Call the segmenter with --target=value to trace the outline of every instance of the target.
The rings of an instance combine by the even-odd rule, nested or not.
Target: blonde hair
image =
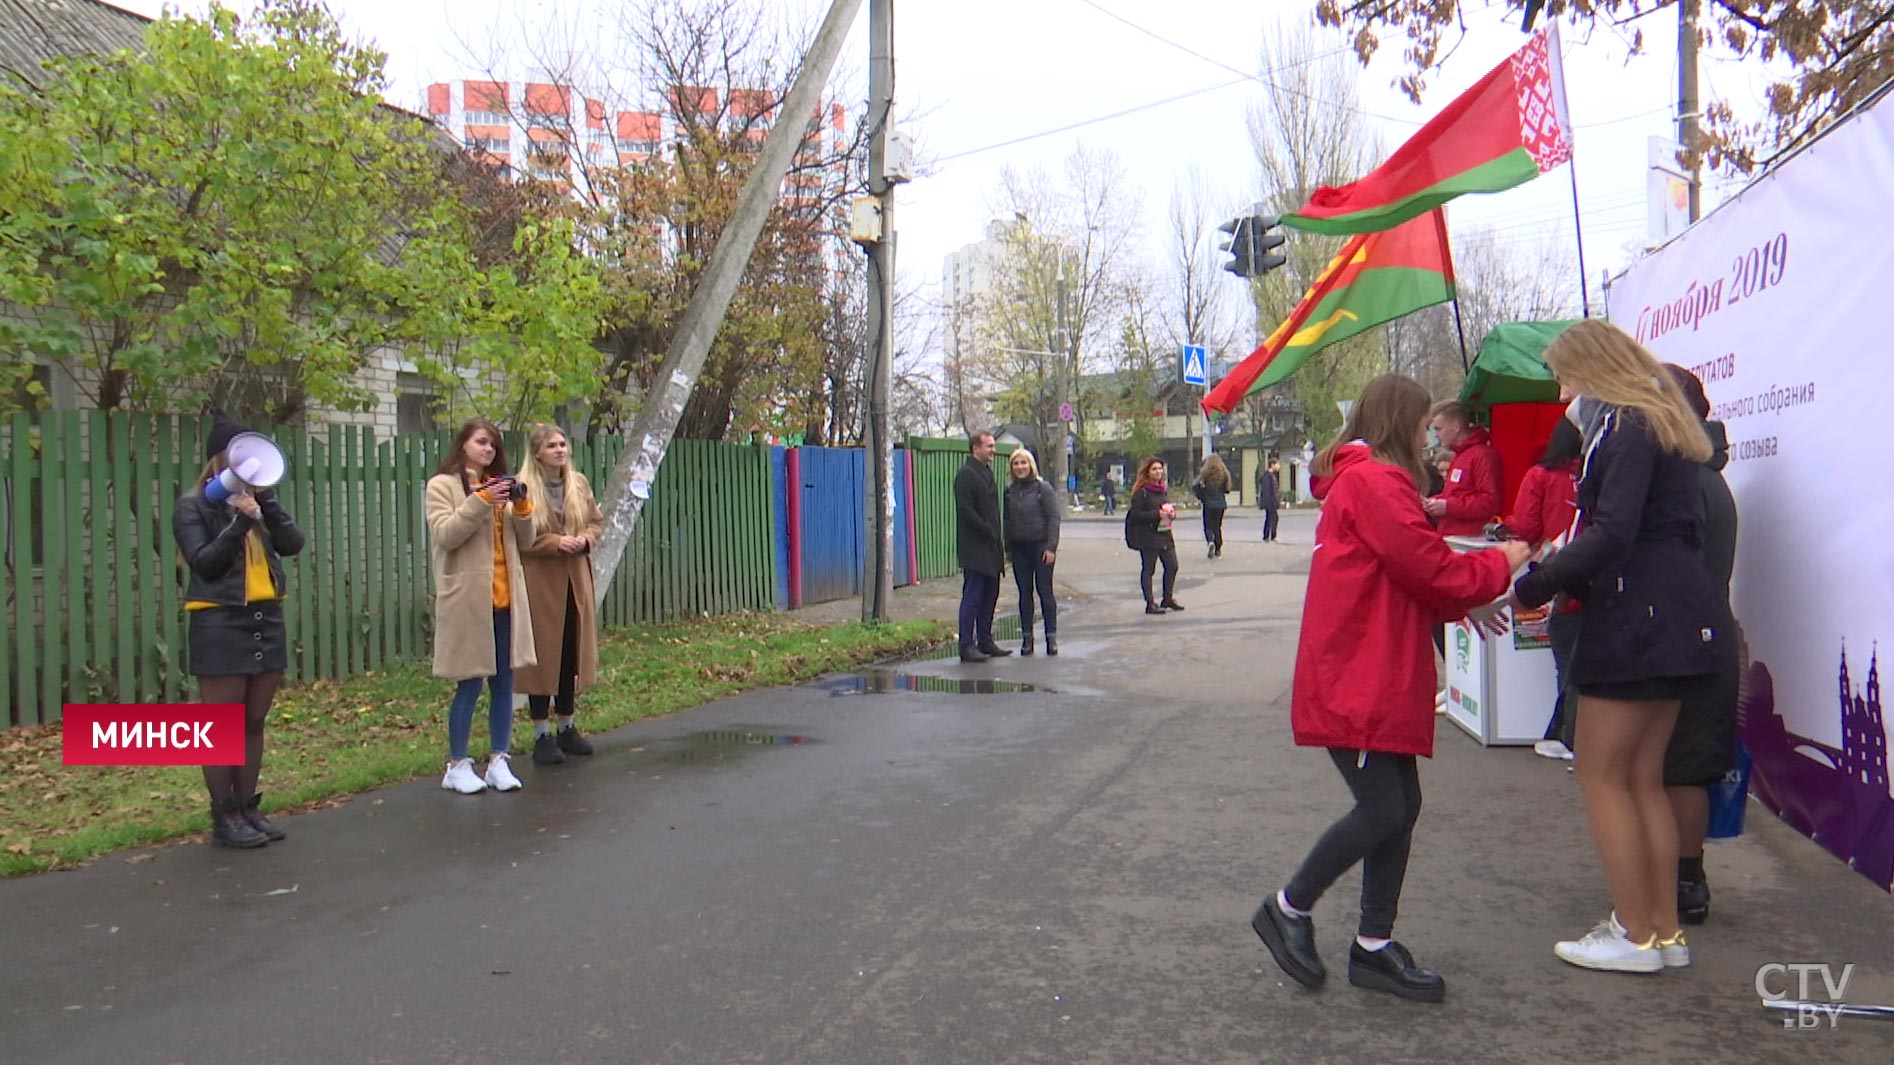
[[[587,479],[569,459],[565,471],[563,497],[563,517],[550,505],[545,469],[538,457],[542,448],[555,436],[570,442],[568,435],[556,425],[540,424],[529,435],[518,479],[527,486],[534,508],[532,514],[533,529],[536,536],[546,534],[577,535],[597,512],[597,506]]]
[[[1218,454],[1210,454],[1204,461],[1199,472],[1198,481],[1207,489],[1214,491],[1229,491],[1233,485],[1227,466]]]
[[[1698,463],[1708,460],[1713,449],[1700,421],[1674,380],[1651,352],[1618,327],[1599,319],[1586,319],[1566,329],[1545,351],[1545,361],[1561,381],[1584,395],[1612,407],[1636,410],[1642,415],[1662,450]]]
[[[1040,476],[1035,457],[1027,448],[1016,448],[1008,457],[1009,472],[1010,476],[1010,465],[1013,458],[1023,455],[1028,464],[1032,480],[1039,480]]]

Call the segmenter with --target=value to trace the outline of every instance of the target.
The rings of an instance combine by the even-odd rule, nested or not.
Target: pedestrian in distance
[[[1276,542],[1279,528],[1281,498],[1280,489],[1280,462],[1272,458],[1258,478],[1258,489],[1259,505],[1264,512],[1264,521],[1262,537],[1263,542]]]
[[[1006,538],[1019,596],[1019,613],[1022,636],[1021,656],[1034,654],[1035,594],[1043,620],[1046,655],[1057,656],[1057,606],[1053,586],[1053,571],[1059,542],[1061,517],[1056,491],[1039,476],[1034,456],[1022,447],[1010,455],[1004,522]]]
[[[1442,541],[1424,516],[1419,489],[1426,476],[1421,456],[1429,396],[1422,386],[1408,377],[1386,374],[1367,383],[1338,436],[1313,462],[1312,494],[1324,501],[1307,590],[1292,690],[1292,726],[1296,745],[1324,748],[1353,795],[1355,805],[1320,837],[1297,872],[1256,910],[1251,926],[1286,973],[1312,991],[1324,983],[1327,973],[1316,947],[1312,911],[1321,897],[1348,868],[1362,864],[1360,919],[1350,954],[1350,983],[1416,1000],[1438,1002],[1445,996],[1445,980],[1417,964],[1407,949],[1391,937],[1422,797],[1417,758],[1432,755],[1435,725],[1431,699],[1435,670],[1427,631],[1436,620],[1457,618],[1505,596],[1510,575],[1531,553],[1522,542],[1461,554]]]
[[[969,440],[970,454],[954,480],[957,561],[964,574],[959,612],[958,652],[963,662],[980,662],[1013,654],[999,647],[993,638],[993,621],[999,594],[999,579],[1004,571],[1004,547],[998,488],[990,465],[997,449],[992,432],[975,432]]]
[[[1108,470],[1101,478],[1101,494],[1103,505],[1103,513],[1108,516],[1116,512],[1117,506],[1117,484]]]
[[[430,538],[430,560],[435,602],[433,673],[456,683],[448,714],[449,756],[441,787],[471,795],[491,787],[502,792],[522,787],[508,763],[513,711],[514,669],[536,664],[536,648],[519,543],[533,541],[533,505],[526,486],[508,474],[501,433],[490,421],[475,417],[459,428],[439,468],[425,486],[424,515]],[[472,723],[483,681],[489,690],[489,751],[484,774],[475,774],[469,752]]]
[[[1677,908],[1678,825],[1664,787],[1664,758],[1682,703],[1714,684],[1727,612],[1703,557],[1699,469],[1713,452],[1700,420],[1652,354],[1619,328],[1592,318],[1569,327],[1546,349],[1545,360],[1565,390],[1602,407],[1588,436],[1578,498],[1584,526],[1566,547],[1513,583],[1512,605],[1535,608],[1563,594],[1583,600],[1579,637],[1567,670],[1578,692],[1575,768],[1614,910],[1585,937],[1555,944],[1556,956],[1576,966],[1605,971],[1651,973],[1691,962]]]
[[[184,608],[187,613],[189,667],[205,703],[242,704],[245,724],[245,760],[242,766],[205,766],[202,770],[210,801],[213,844],[236,848],[254,848],[285,838],[285,831],[263,815],[258,789],[268,713],[288,665],[288,646],[283,608],[286,582],[282,559],[300,554],[306,539],[271,487],[241,492],[218,504],[206,497],[203,486],[227,469],[226,451],[232,439],[250,430],[218,411],[206,441],[206,463],[194,487],[175,502],[172,520],[174,535],[188,570]]]
[[[1193,484],[1193,491],[1201,506],[1202,521],[1208,559],[1215,559],[1221,557],[1224,541],[1222,528],[1228,505],[1228,495],[1233,489],[1232,479],[1224,462],[1220,456],[1213,454],[1206,457]]]
[[[1577,485],[1583,437],[1571,418],[1562,418],[1555,426],[1540,459],[1522,478],[1511,513],[1504,523],[1505,536],[1531,544],[1537,550],[1555,551],[1569,538],[1577,517]],[[1547,627],[1555,668],[1555,702],[1546,730],[1534,750],[1543,757],[1570,760],[1573,754],[1564,739],[1566,731],[1567,669],[1572,649],[1576,644],[1581,604],[1570,599],[1547,618]]]
[[[1737,505],[1721,471],[1729,460],[1727,433],[1722,422],[1709,419],[1712,409],[1700,379],[1683,367],[1667,363],[1665,367],[1702,423],[1712,447],[1712,456],[1698,468],[1698,489],[1703,523],[1702,554],[1714,581],[1727,639],[1719,641],[1719,662],[1714,683],[1685,698],[1665,754],[1664,781],[1679,833],[1678,907],[1681,923],[1694,926],[1707,920],[1711,897],[1704,866],[1704,846],[1710,819],[1710,787],[1722,781],[1735,764],[1741,663],[1740,630],[1728,603],[1739,530]]]
[[[518,478],[527,490],[527,499],[538,501],[531,513],[533,536],[520,553],[536,647],[545,649],[535,664],[520,669],[515,676],[516,687],[527,694],[534,734],[533,761],[539,765],[563,764],[567,757],[592,755],[594,746],[580,733],[575,721],[577,695],[596,681],[598,645],[592,554],[602,532],[603,516],[585,475],[572,466],[570,440],[557,426],[540,425],[531,432]],[[556,699],[557,728],[551,724]]]
[[[1140,584],[1147,615],[1163,614],[1168,610],[1181,611],[1185,609],[1174,597],[1178,563],[1172,528],[1177,508],[1169,501],[1165,464],[1154,456],[1144,459],[1139,465],[1125,522],[1127,546],[1139,552],[1141,561]],[[1153,595],[1153,576],[1160,563],[1163,567],[1162,600]]]

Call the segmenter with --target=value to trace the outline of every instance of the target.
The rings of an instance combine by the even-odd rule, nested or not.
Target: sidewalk
[[[941,659],[726,700],[596,737],[599,754],[553,770],[522,766],[524,792],[462,798],[420,780],[285,821],[290,839],[253,854],[190,846],[111,857],[85,869],[0,883],[0,1044],[7,1060],[45,1065],[527,1062],[818,1065],[1065,1063],[1439,1062],[1443,1065],[1719,1061],[1886,1065],[1894,1023],[1845,1017],[1834,1030],[1788,1031],[1758,1005],[1757,971],[1784,962],[1854,963],[1848,1002],[1894,1004],[1894,905],[1886,894],[1753,806],[1746,837],[1713,845],[1711,923],[1691,932],[1694,966],[1649,977],[1588,973],[1558,963],[1551,942],[1582,933],[1608,909],[1570,773],[1524,749],[1483,749],[1443,722],[1396,934],[1450,983],[1445,1005],[1410,1004],[1346,985],[1346,945],[1359,878],[1350,873],[1315,910],[1330,986],[1311,995],[1283,978],[1246,923],[1348,799],[1326,756],[1292,745],[1286,710],[1313,517],[1286,514],[1281,545],[1235,535],[1216,563],[1185,538],[1179,614],[1142,615],[1135,558],[1105,525],[1075,527],[1060,550],[1060,579],[1072,590],[1057,659],[1014,657],[973,666]],[[898,593],[898,610],[934,610],[958,595],[955,581]]]

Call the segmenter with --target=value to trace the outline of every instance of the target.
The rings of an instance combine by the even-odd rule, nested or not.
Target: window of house
[[[504,155],[510,153],[510,138],[503,136],[477,135],[469,131],[465,141],[469,149]]]
[[[511,116],[504,111],[478,110],[466,110],[465,115],[465,123],[472,125],[497,126],[507,127],[513,124]]]
[[[429,433],[443,428],[443,402],[435,383],[422,375],[404,372],[397,374],[396,420],[396,435],[411,435]]]

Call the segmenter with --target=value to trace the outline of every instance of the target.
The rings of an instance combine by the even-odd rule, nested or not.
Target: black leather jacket
[[[248,530],[258,523],[227,504],[212,504],[199,487],[193,489],[178,500],[173,513],[173,532],[190,572],[185,599],[240,606],[246,603],[243,539]],[[281,505],[274,490],[262,489],[254,493],[261,511],[262,538],[273,583],[281,596],[287,586],[280,558],[298,554],[304,548],[305,536]]]

